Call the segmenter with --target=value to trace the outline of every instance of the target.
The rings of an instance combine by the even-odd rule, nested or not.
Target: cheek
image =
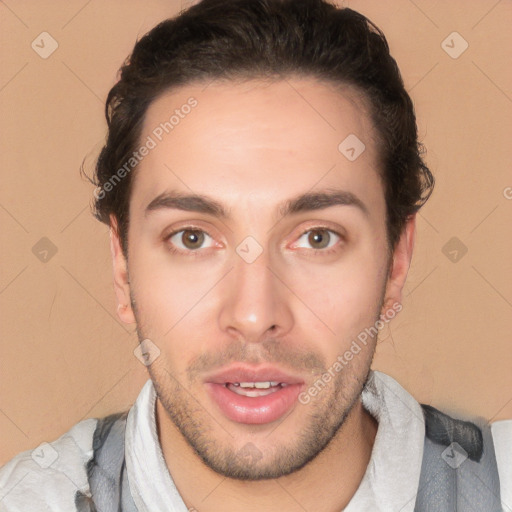
[[[326,345],[339,351],[365,328],[374,324],[378,314],[385,283],[385,266],[382,259],[375,257],[375,252],[354,254],[335,265],[322,268],[321,266],[309,267],[302,272],[294,274],[292,281],[294,291],[312,310],[324,325],[325,339]],[[307,331],[312,329],[305,322],[302,327]],[[333,347],[333,337],[336,341]]]
[[[140,273],[132,286],[132,292],[136,301],[137,311],[146,327],[150,327],[155,336],[163,337],[169,334],[180,325],[190,325],[192,318],[197,323],[197,314],[204,303],[201,299],[212,286],[207,278],[201,282],[192,275],[185,276],[182,272],[159,272],[155,268],[153,272]]]
[[[179,352],[180,360],[187,360],[183,356],[189,350],[196,349],[206,339],[212,339],[207,334],[213,330],[213,300],[216,296],[215,289],[219,279],[225,271],[217,265],[213,265],[205,261],[190,262],[185,264],[176,262],[162,250],[146,250],[141,246],[131,253],[129,264],[131,293],[136,303],[137,320],[141,334],[166,347],[166,352]]]

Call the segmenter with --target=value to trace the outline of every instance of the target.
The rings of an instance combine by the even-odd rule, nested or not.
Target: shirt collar
[[[125,453],[129,484],[132,496],[139,512],[154,512],[158,511],[181,512],[189,512],[178,492],[166,465],[158,438],[155,413],[156,393],[152,381],[148,379],[129,413],[127,420],[125,439]]]
[[[386,374],[373,370],[362,394],[363,407],[378,421],[378,428],[372,452],[371,458],[361,484],[344,512],[373,512],[394,510],[402,512],[410,512],[414,511],[422,464],[425,432],[424,416],[420,405],[399,383]]]

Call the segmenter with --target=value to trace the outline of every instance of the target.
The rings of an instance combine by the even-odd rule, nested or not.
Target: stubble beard
[[[273,430],[271,434],[263,434],[262,440],[267,448],[259,449],[257,440],[240,445],[240,433],[234,424],[228,433],[191,394],[192,386],[184,388],[168,369],[156,364],[148,366],[148,371],[153,382],[158,399],[177,430],[205,465],[220,475],[236,480],[251,481],[274,479],[294,473],[304,467],[324,451],[340,432],[348,416],[357,402],[368,379],[374,350],[369,345],[366,352],[360,352],[357,357],[364,357],[365,361],[359,368],[357,376],[352,370],[354,365],[347,366],[337,373],[330,386],[325,386],[314,400],[305,405],[297,403],[295,408],[304,408],[307,415],[301,422],[305,426],[296,432],[297,419],[292,410],[293,420],[286,417]],[[138,342],[148,338],[139,328],[142,324],[136,312]],[[324,366],[322,370],[317,366],[315,372],[318,378],[328,370]],[[264,362],[282,362],[288,359],[280,358]],[[290,428],[289,434],[283,436],[283,429]],[[272,436],[277,441],[271,444]]]
[[[348,386],[343,371],[337,378],[334,386],[322,390],[321,394],[327,394],[320,400],[304,405],[298,403],[297,407],[308,409],[306,425],[298,432],[294,432],[298,423],[285,417],[280,425],[276,425],[275,432],[276,438],[283,438],[283,427],[291,430],[284,438],[290,440],[285,444],[273,444],[271,449],[258,449],[258,441],[248,442],[238,446],[236,428],[231,429],[231,435],[224,430],[199,403],[190,398],[190,394],[170,376],[163,375],[148,368],[158,397],[166,413],[182,436],[204,464],[217,473],[228,478],[247,481],[274,479],[291,474],[301,469],[318,456],[340,432],[349,414],[359,399],[369,376],[370,364],[361,378],[348,376],[353,382]],[[262,438],[267,447],[271,442],[274,432],[268,436],[264,433]]]

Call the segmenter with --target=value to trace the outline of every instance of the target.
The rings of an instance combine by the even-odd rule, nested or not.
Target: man
[[[379,330],[401,310],[401,295],[412,255],[416,213],[431,194],[434,181],[421,156],[413,107],[382,33],[361,14],[317,0],[204,0],[176,18],[163,22],[138,42],[107,99],[108,138],[96,165],[95,215],[110,226],[115,287],[120,320],[137,326],[141,352],[151,377],[129,413],[81,422],[50,446],[59,457],[44,469],[25,452],[11,461],[0,471],[1,510],[154,511],[347,511],[500,510],[507,482],[501,481],[500,443],[487,425],[454,419],[430,407],[421,407],[395,380],[370,368]]]

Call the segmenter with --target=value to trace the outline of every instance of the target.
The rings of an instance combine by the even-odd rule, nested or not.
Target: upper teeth
[[[280,382],[269,381],[265,381],[267,382],[246,382],[234,383],[235,386],[239,386],[245,388],[250,388],[267,389],[271,387],[278,386]]]

